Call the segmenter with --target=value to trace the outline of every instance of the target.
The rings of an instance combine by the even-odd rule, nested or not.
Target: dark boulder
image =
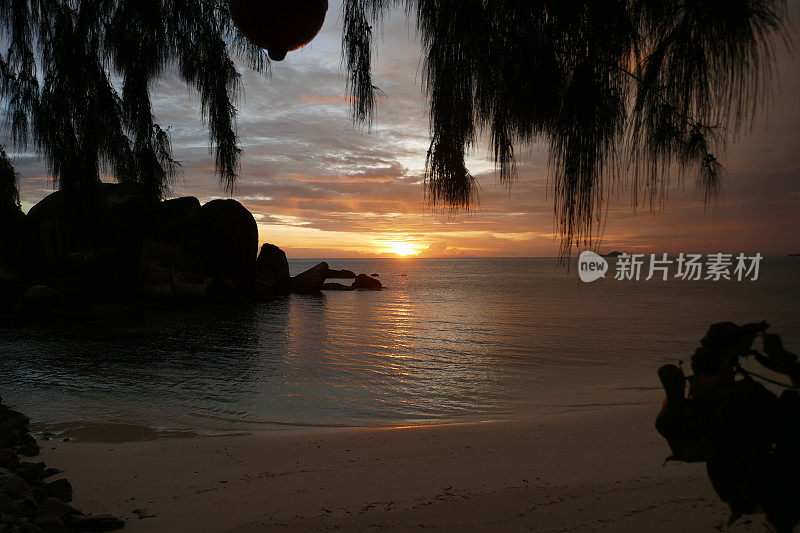
[[[67,191],[57,191],[45,197],[30,209],[27,216],[30,243],[33,247],[32,254],[35,265],[34,276],[39,277],[39,281],[54,281],[62,275],[66,256],[72,253],[103,247],[104,234],[103,205],[94,197],[88,197]]]
[[[345,291],[349,291],[356,290],[351,286],[339,283],[329,282],[331,283],[324,283],[321,288],[322,290]]]
[[[16,303],[20,300],[27,287],[27,280],[30,268],[28,239],[26,237],[27,223],[25,214],[16,206],[12,206],[6,209],[0,209],[0,310]]]
[[[23,414],[15,411],[0,403],[0,467],[15,470],[23,466],[17,455],[21,453],[28,456],[37,455],[39,448],[28,429],[29,419]]]
[[[23,297],[23,309],[27,312],[35,314],[48,314],[54,312],[58,309],[59,299],[57,292],[50,287],[41,285],[34,285],[27,289]]]
[[[260,299],[269,298],[278,295],[288,294],[290,290],[290,277],[288,261],[285,252],[273,244],[265,243],[262,246],[256,262],[256,277],[255,298]]]
[[[123,184],[103,184],[91,193],[60,191],[50,194],[30,209],[27,218],[27,238],[30,249],[29,257],[32,264],[30,276],[34,282],[52,284],[70,300],[109,301],[129,300],[135,296],[141,245],[157,202],[146,197],[140,185],[127,183]]]
[[[240,299],[243,295],[242,291],[239,289],[239,285],[230,278],[224,277],[219,277],[215,279],[210,279],[210,283],[206,290],[206,298],[211,301],[224,303]]]
[[[46,466],[44,462],[39,462],[35,463],[29,462],[21,462],[19,466],[15,470],[14,474],[24,479],[28,483],[32,483],[40,481],[44,479],[44,471]]]
[[[356,278],[356,274],[350,270],[344,269],[339,270],[329,270],[327,277],[329,279],[341,279]]]
[[[322,262],[306,271],[296,276],[291,279],[291,291],[297,293],[319,293],[324,283],[329,269],[327,262]]]
[[[130,299],[135,288],[135,277],[130,273],[132,269],[128,263],[133,260],[132,256],[138,255],[131,252],[126,253],[118,249],[97,248],[72,252],[63,257],[58,273],[54,279],[56,285],[70,302],[82,304],[117,302]]]
[[[143,241],[139,271],[139,294],[150,300],[197,300],[205,297],[213,281],[206,273],[207,269],[201,256],[206,237],[203,233],[204,229],[203,213],[199,200],[194,197],[179,197],[161,202],[154,213],[148,237]]]
[[[64,521],[68,521],[76,511],[65,502],[57,498],[47,497],[37,511],[33,523],[46,531],[62,531],[66,530]]]
[[[65,502],[69,502],[72,501],[73,495],[73,489],[71,483],[66,479],[62,478],[46,484],[45,488],[47,496],[57,498]]]
[[[199,254],[199,250],[194,249],[198,244],[201,213],[201,205],[197,197],[180,197],[163,201],[160,205],[151,224],[151,229],[149,233],[149,238],[174,246],[182,248],[190,253]]]
[[[9,475],[4,475],[0,476],[0,491],[13,493],[15,495],[19,495],[24,494],[29,491],[28,486],[24,479],[16,475],[13,474]]]
[[[127,280],[136,281],[141,242],[149,233],[151,223],[155,218],[154,214],[158,211],[160,206],[159,202],[147,195],[141,185],[134,183],[102,184],[103,196],[102,200],[104,209],[103,242],[101,247],[120,250],[122,258],[119,268],[121,275]]]
[[[210,201],[201,207],[199,231],[198,235],[200,258],[202,259],[206,276],[213,278],[213,287],[228,287],[232,282],[236,295],[245,295],[252,289],[255,279],[255,261],[258,243],[258,231],[256,222],[251,213],[238,202],[232,199]]]
[[[382,285],[380,281],[364,274],[359,274],[356,278],[351,287],[355,289],[372,290],[382,290]]]
[[[206,279],[203,274],[203,264],[199,257],[193,255],[180,248],[149,239],[144,242],[141,256],[139,293],[143,297],[154,300],[162,300],[175,298],[182,299],[199,299],[205,297],[210,280]]]

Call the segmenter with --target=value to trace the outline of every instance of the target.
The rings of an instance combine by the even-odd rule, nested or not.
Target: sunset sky
[[[498,184],[486,143],[480,143],[467,165],[481,184],[480,205],[469,215],[449,216],[432,212],[424,206],[421,177],[429,141],[426,105],[421,89],[421,59],[413,28],[408,29],[402,12],[389,18],[383,29],[374,70],[376,84],[388,95],[379,107],[372,132],[357,130],[350,123],[340,56],[340,1],[332,0],[323,31],[309,46],[273,65],[271,75],[266,77],[242,68],[243,89],[239,104],[239,133],[244,154],[238,188],[234,197],[252,211],[259,225],[260,241],[278,244],[290,258],[320,257],[394,256],[401,252],[422,257],[475,256],[549,256],[558,254],[558,242],[553,239],[553,205],[548,186],[545,145],[521,149],[519,180],[510,190]],[[671,190],[667,208],[657,213],[633,211],[628,193],[622,191],[610,207],[601,248],[653,252],[760,252],[769,255],[800,251],[800,67],[799,59],[782,51],[779,60],[779,90],[768,118],[760,121],[755,131],[732,146],[722,160],[728,172],[721,206],[706,213],[692,182]],[[224,195],[213,172],[213,158],[209,155],[207,132],[200,119],[198,97],[175,76],[167,75],[154,88],[154,103],[162,125],[171,127],[175,157],[183,163],[183,173],[174,187],[174,196],[194,195],[203,202]],[[52,190],[51,180],[34,154],[16,154],[13,161],[21,175],[21,192],[24,211]],[[792,25],[800,23],[800,0],[790,2]]]

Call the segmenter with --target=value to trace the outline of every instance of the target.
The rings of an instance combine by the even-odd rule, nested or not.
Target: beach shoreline
[[[287,530],[368,529],[413,529],[432,527],[445,530],[504,531],[707,531],[723,528],[729,513],[712,489],[703,464],[662,464],[669,448],[653,428],[656,406],[607,406],[508,421],[380,428],[298,428],[241,435],[169,438],[122,442],[42,441],[42,460],[61,469],[76,489],[74,506],[123,517],[128,531],[256,531],[275,528]],[[758,515],[741,519],[730,531],[765,531],[763,516]],[[139,520],[142,509],[155,516]]]

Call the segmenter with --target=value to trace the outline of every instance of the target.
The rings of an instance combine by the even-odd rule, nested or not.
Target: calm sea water
[[[304,425],[376,425],[512,418],[534,411],[552,412],[611,404],[650,403],[661,396],[655,372],[660,363],[687,360],[710,322],[768,320],[790,350],[800,351],[800,258],[766,258],[758,282],[620,281],[605,279],[589,284],[579,282],[574,264],[569,272],[552,259],[330,260],[331,267],[378,274],[388,290],[380,292],[328,292],[321,296],[290,296],[262,305],[204,307],[177,312],[139,311],[80,319],[56,319],[48,323],[0,323],[0,396],[44,424],[79,421],[136,423],[158,428],[212,431]],[[291,261],[293,275],[315,264],[316,260]]]

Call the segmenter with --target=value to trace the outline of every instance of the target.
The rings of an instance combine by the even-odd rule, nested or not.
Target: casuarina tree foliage
[[[463,162],[481,134],[486,134],[502,181],[510,184],[515,178],[515,155],[520,146],[539,141],[548,143],[556,221],[564,248],[590,240],[611,188],[620,182],[631,185],[634,201],[655,206],[664,200],[670,176],[692,175],[709,203],[719,194],[722,171],[719,155],[726,143],[752,124],[770,93],[776,47],[785,37],[786,5],[778,0],[344,0],[344,53],[355,98],[354,116],[357,122],[370,121],[376,93],[369,70],[373,27],[390,7],[402,4],[416,23],[424,54],[424,81],[430,104],[431,141],[426,170],[427,197],[432,204],[453,208],[469,208],[475,200],[476,183]]]
[[[178,165],[172,156],[168,133],[154,120],[150,92],[156,79],[171,68],[199,93],[203,114],[207,121],[219,176],[226,190],[233,190],[240,156],[235,129],[236,109],[234,103],[239,80],[234,57],[261,72],[269,66],[264,52],[244,39],[232,23],[226,0],[0,0],[0,42],[9,46],[0,56],[0,102],[7,108],[6,130],[16,146],[25,147],[32,140],[35,150],[44,157],[61,189],[90,190],[107,171],[121,182],[138,182],[157,198],[165,193]]]
[[[425,174],[427,200],[434,206],[467,210],[476,200],[476,181],[465,165],[465,156],[485,134],[502,182],[512,183],[516,176],[515,159],[520,148],[541,141],[548,146],[557,225],[564,248],[591,240],[609,193],[618,185],[630,185],[635,203],[656,206],[663,202],[671,177],[693,177],[709,203],[718,196],[723,169],[719,158],[726,144],[754,124],[770,94],[776,47],[786,40],[784,0],[343,0],[343,54],[356,124],[370,124],[380,92],[371,74],[375,29],[389,10],[401,7],[416,24],[424,55],[424,88],[429,97],[431,138]],[[232,58],[239,58],[258,71],[269,67],[263,52],[244,41],[231,22],[228,3],[223,0],[0,0],[0,41],[10,45],[0,59],[0,98],[7,108],[13,141],[23,146],[30,138],[50,165],[62,188],[79,188],[107,169],[119,180],[141,182],[155,194],[163,194],[175,169],[166,132],[153,119],[149,95],[154,80],[174,64],[182,77],[200,93],[222,184],[232,191],[240,154],[236,141],[234,97],[239,77]]]
[[[0,210],[7,209],[14,209],[19,207],[19,195],[17,183],[18,177],[12,165],[8,159],[7,155],[4,149],[0,146]]]

